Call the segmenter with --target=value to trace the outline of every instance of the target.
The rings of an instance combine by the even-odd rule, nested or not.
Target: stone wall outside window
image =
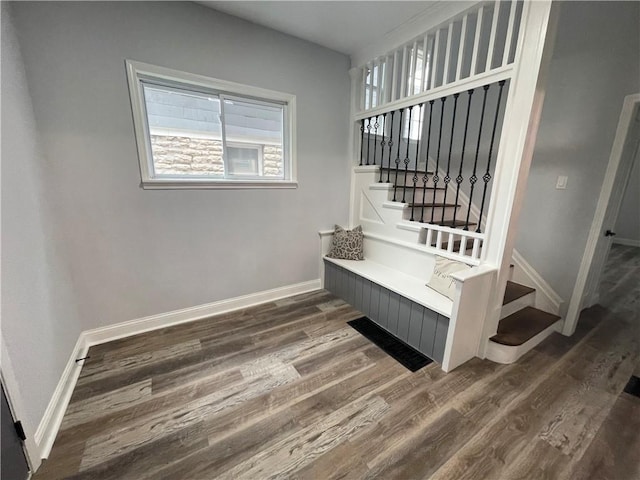
[[[223,176],[224,172],[222,157],[222,144],[220,140],[197,138],[182,136],[151,135],[151,144],[153,155],[155,173],[161,175],[184,175]],[[280,178],[283,174],[282,148],[278,146],[264,145],[263,150],[263,176],[268,177],[274,176]]]

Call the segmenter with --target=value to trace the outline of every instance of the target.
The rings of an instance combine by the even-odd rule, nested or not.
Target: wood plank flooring
[[[602,306],[584,311],[575,335],[569,338],[554,334],[512,366],[475,359],[446,375],[435,362],[412,374],[345,324],[362,314],[323,290],[208,319],[132,337],[91,348],[49,459],[44,462],[34,479],[264,479],[268,478],[323,479],[368,478],[393,479],[640,479],[640,398],[621,392],[632,373],[640,371],[639,291],[640,281],[640,250],[614,249],[603,282]]]

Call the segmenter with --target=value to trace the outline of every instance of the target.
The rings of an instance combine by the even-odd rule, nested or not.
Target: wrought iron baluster
[[[409,111],[408,122],[407,141],[405,157],[404,162],[405,168],[404,173],[403,188],[403,192],[402,203],[405,203],[406,195],[406,187],[408,171],[408,166],[410,162],[409,156],[411,125],[412,113],[415,106],[411,106],[408,110]]]
[[[367,131],[367,148],[366,165],[370,165],[369,161],[370,153],[370,143],[371,123],[371,117],[368,118]]]
[[[414,204],[417,191],[418,175],[418,168],[420,148],[420,142],[422,135],[422,130],[423,112],[422,108],[424,104],[423,102],[419,107],[418,135],[417,139],[415,161],[413,181],[413,186],[411,194],[412,198],[411,204]],[[411,216],[410,221],[415,221],[414,215],[415,209],[413,206],[411,209]]]
[[[377,131],[380,125],[379,126],[378,120],[379,116],[377,115],[375,116],[374,133],[374,144],[373,163],[371,164],[376,165],[376,160],[377,140]]]
[[[384,156],[384,149],[386,144],[385,137],[385,130],[387,123],[387,121],[386,123],[388,113],[386,111],[383,116],[382,132],[381,147],[381,155],[380,172],[379,183],[382,183],[383,179]]]
[[[483,88],[484,92],[483,99],[480,122],[475,156],[472,176],[469,179],[471,186],[469,198],[469,203],[465,223],[464,230],[468,230],[471,209],[475,184],[477,181],[477,175],[476,177],[478,159],[481,141],[482,132],[484,120],[484,116],[486,107],[487,93],[491,85],[485,85]]]
[[[397,189],[399,168],[400,160],[400,146],[402,135],[402,124],[404,108],[399,110],[400,114],[398,132],[398,140],[396,157],[395,162],[395,168],[394,191],[393,200],[395,203],[396,199]]]
[[[364,137],[364,133],[365,127],[364,125],[365,119],[362,119],[360,128],[361,134],[361,146],[360,157],[360,161],[359,165],[362,166],[363,164],[363,157]]]
[[[456,188],[456,195],[454,205],[454,219],[458,218],[457,217],[457,213],[459,196],[461,185],[464,180],[462,176],[467,137],[469,120],[472,101],[472,96],[475,90],[471,89],[467,92],[468,94],[468,100],[466,117],[463,138],[462,150],[458,175],[456,178],[457,187]]]
[[[443,127],[443,120],[445,104],[447,96],[446,97],[441,98],[441,106],[440,121],[438,139],[438,143],[436,161],[436,169],[432,178],[434,186],[433,200],[432,203],[435,204],[437,185],[439,181],[439,164],[441,148],[442,133]],[[431,218],[430,223],[434,223],[434,217],[435,209],[433,205],[431,207]]]
[[[444,178],[444,186],[445,190],[444,192],[442,214],[441,219],[441,223],[444,224],[445,210],[446,203],[448,190],[448,186],[451,180],[450,173],[450,169],[452,150],[457,110],[457,104],[459,96],[459,92],[454,95],[454,104],[452,116],[452,120],[451,129],[449,150],[448,154],[447,167],[446,174]],[[454,223],[453,227],[455,227],[455,218],[453,218]]]
[[[481,221],[485,203],[488,184],[492,177],[490,171],[491,161],[493,150],[498,120],[502,94],[505,83],[505,79],[499,82],[499,91],[496,106],[496,111],[494,119],[493,127],[488,156],[487,161],[487,166],[486,171],[482,178],[484,183],[480,212],[476,232],[481,232]]]
[[[388,161],[387,174],[386,183],[390,183],[391,161],[393,142],[393,127],[395,111],[391,111],[390,133],[388,145],[389,149],[388,157]]]
[[[426,197],[427,183],[429,179],[428,174],[429,158],[429,154],[431,135],[432,118],[434,99],[429,102],[429,119],[427,140],[426,159],[425,173],[422,179],[423,181],[423,186],[421,212],[420,223],[424,223],[424,212]]]

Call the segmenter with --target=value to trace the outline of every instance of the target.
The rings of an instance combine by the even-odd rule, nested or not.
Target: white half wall
[[[556,44],[552,61],[543,111],[519,226],[516,249],[565,301],[565,309],[571,297],[591,226],[625,95],[640,91],[640,60],[638,55],[640,39],[640,4],[636,2],[562,2]],[[566,190],[557,190],[555,186],[558,175],[569,176]]]
[[[72,279],[61,251],[61,231],[53,216],[56,208],[51,201],[50,170],[40,144],[20,51],[12,18],[12,8],[5,2],[1,2],[1,55],[2,59],[1,80],[1,151],[2,163],[1,192],[2,263],[1,282],[2,305],[1,310],[2,370],[9,396],[16,403],[15,408],[25,428],[30,457],[34,454],[32,445],[35,431],[43,415],[82,328],[76,306]]]
[[[60,205],[60,215],[56,219],[64,233],[64,252],[77,285],[76,304],[86,330],[319,278],[316,237],[318,229],[346,223],[348,217],[349,179],[348,139],[349,121],[349,57],[190,2],[19,2],[12,5],[39,131],[50,166],[55,199]],[[125,58],[293,94],[297,96],[297,129],[298,189],[285,190],[142,190],[125,71]]]

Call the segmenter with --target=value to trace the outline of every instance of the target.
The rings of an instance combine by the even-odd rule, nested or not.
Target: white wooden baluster
[[[385,84],[386,82],[385,91],[385,103],[389,102],[393,100],[393,94],[392,90],[394,82],[393,81],[393,74],[394,62],[393,55],[391,54],[386,56],[385,67]]]
[[[511,47],[515,20],[515,16],[517,8],[517,4],[516,0],[511,0],[509,20],[507,32],[505,40],[505,47],[502,62],[502,66],[505,66],[507,64]]]
[[[397,83],[399,63],[399,51],[397,50],[392,54],[394,55],[393,68],[391,85],[392,85],[392,95],[391,101],[394,101],[399,98],[397,88]]]
[[[438,29],[435,35],[434,52],[433,59],[431,66],[432,71],[431,72],[431,78],[430,87],[431,89],[435,88],[436,74],[438,62],[439,38],[440,40],[440,29]]]
[[[429,228],[427,230],[426,242],[426,246],[431,247],[432,243],[432,238],[433,230]]]
[[[416,38],[413,45],[413,51],[411,63],[411,74],[409,80],[409,87],[408,96],[416,94],[415,87],[415,82],[418,70],[417,65],[417,60],[418,42]]]
[[[451,54],[452,35],[453,29],[453,23],[448,25],[446,50],[445,51],[445,59],[443,76],[442,85],[446,85],[450,82],[448,80],[449,74],[449,66]]]
[[[377,87],[376,102],[376,106],[382,105],[384,103],[383,96],[383,90],[382,75],[384,62],[384,58],[379,58],[377,65]]]
[[[369,71],[369,108],[373,108],[373,98],[374,84],[373,77],[374,79],[374,74],[375,60],[368,65]]]
[[[427,47],[428,49],[428,42],[429,36],[427,33],[424,37],[423,48],[423,58],[422,71],[422,75],[421,79],[422,79],[420,91],[423,92],[427,90],[428,83],[427,80],[427,76],[429,72],[427,68],[427,60],[429,57]]]
[[[408,55],[408,49],[406,44],[403,48],[402,59],[402,66],[400,86],[400,99],[404,98],[408,95],[406,95],[406,90],[405,90],[407,82],[408,60],[409,62]]]
[[[477,72],[478,54],[479,51],[480,37],[482,25],[484,6],[481,6],[477,13],[477,17],[475,34],[472,57],[470,76],[474,76]]]
[[[492,60],[494,55],[495,44],[495,40],[497,32],[497,26],[499,14],[500,4],[500,0],[496,0],[494,8],[492,22],[490,35],[489,46],[487,53],[486,65],[485,72],[490,71],[491,67]]]
[[[366,66],[362,68],[362,92],[360,104],[360,110],[364,110],[367,108],[366,104],[367,92],[366,87],[367,71],[368,67],[365,65]]]
[[[478,238],[474,238],[472,251],[471,255],[473,259],[478,259],[479,257],[479,252],[480,244],[481,240]]]
[[[467,27],[468,15],[464,15],[461,26],[461,30],[458,56],[456,72],[455,81],[459,81],[461,74],[463,61],[464,57],[463,56],[466,39],[466,33]]]
[[[467,240],[467,236],[462,235],[460,241],[459,254],[461,255],[465,255],[466,249]]]
[[[447,251],[451,253],[452,253],[454,248],[455,238],[454,234],[451,232],[449,232],[448,238]]]
[[[442,236],[443,232],[440,230],[437,231],[436,248],[438,249],[442,249]]]

